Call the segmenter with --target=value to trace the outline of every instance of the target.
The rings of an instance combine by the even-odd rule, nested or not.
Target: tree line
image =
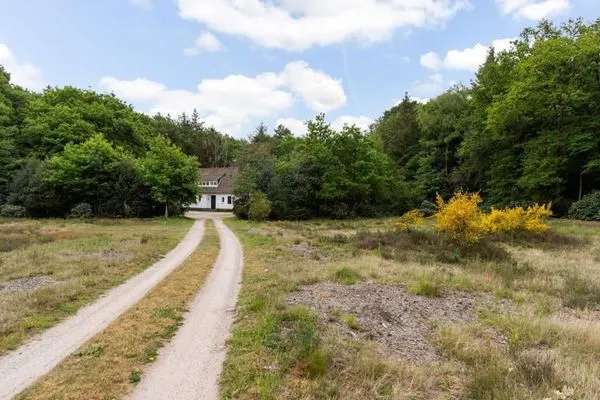
[[[401,102],[383,113],[366,132],[349,125],[336,132],[321,114],[307,122],[307,135],[297,138],[282,124],[271,135],[262,123],[248,140],[236,139],[204,125],[196,113],[175,117],[141,114],[114,96],[69,87],[48,88],[41,93],[30,92],[10,83],[10,76],[0,66],[0,205],[5,211],[36,216],[63,216],[89,208],[90,214],[108,216],[145,216],[181,210],[198,196],[198,167],[240,166],[240,175],[236,183],[236,213],[244,218],[251,213],[286,219],[365,216],[402,213],[412,208],[430,209],[437,194],[447,199],[455,192],[479,192],[489,208],[551,202],[555,214],[564,215],[574,202],[589,194],[585,201],[575,206],[578,214],[600,219],[600,205],[594,192],[600,188],[600,20],[589,24],[576,19],[558,27],[546,21],[525,30],[509,50],[498,53],[492,49],[470,85],[457,85],[423,105],[406,96]]]
[[[5,215],[56,216],[67,216],[75,209],[88,215],[111,216],[149,216],[169,211],[176,212],[195,199],[198,193],[199,167],[231,164],[235,159],[241,142],[204,126],[195,113],[190,117],[183,115],[176,119],[159,115],[152,117],[136,112],[131,107],[114,96],[69,87],[61,88],[48,88],[41,93],[30,92],[10,83],[10,76],[0,65],[0,204]]]
[[[386,111],[366,133],[352,126],[335,133],[326,123],[322,115],[308,122],[308,134],[303,138],[295,138],[281,125],[272,136],[267,135],[264,127],[260,126],[240,161],[242,174],[238,187],[240,202],[237,208],[238,215],[246,215],[251,193],[258,191],[267,195],[275,218],[338,217],[400,213],[412,208],[430,206],[437,194],[447,198],[460,191],[481,193],[487,207],[502,207],[551,202],[555,214],[564,215],[573,202],[600,188],[600,20],[590,24],[577,19],[558,27],[544,20],[535,28],[525,29],[509,50],[498,53],[492,49],[470,85],[457,85],[423,105],[413,100],[407,94],[399,104]]]

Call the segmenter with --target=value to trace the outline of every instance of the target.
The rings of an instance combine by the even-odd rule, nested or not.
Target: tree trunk
[[[582,192],[583,178],[583,172],[581,172],[579,176],[579,187],[578,200],[581,200],[582,196]]]
[[[165,203],[165,215],[164,213],[165,218],[168,218],[169,217],[168,208],[168,203]]]

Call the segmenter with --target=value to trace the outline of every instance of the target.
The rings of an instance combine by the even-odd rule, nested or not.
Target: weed
[[[141,372],[137,370],[132,370],[129,377],[129,382],[132,384],[136,384],[140,382],[141,380]]]
[[[344,323],[351,329],[354,330],[360,330],[360,323],[358,319],[355,315],[351,314],[343,314],[341,318]]]
[[[363,280],[363,277],[357,272],[347,267],[342,267],[335,272],[333,278],[334,281],[340,283],[348,285],[352,285],[359,282]]]
[[[432,297],[441,297],[441,290],[439,284],[430,280],[425,277],[421,277],[415,282],[408,286],[408,291],[412,294],[421,296]]]

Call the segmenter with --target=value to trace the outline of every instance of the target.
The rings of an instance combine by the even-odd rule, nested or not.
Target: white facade
[[[197,201],[189,206],[190,208],[195,209],[203,209],[208,210],[212,209],[217,210],[233,210],[234,197],[233,194],[203,194]]]

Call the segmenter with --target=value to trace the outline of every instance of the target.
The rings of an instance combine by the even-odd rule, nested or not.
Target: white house
[[[193,210],[233,210],[234,196],[233,192],[234,184],[238,171],[238,167],[225,167],[223,168],[200,168],[201,182],[201,197],[197,199],[196,203],[189,205],[189,208]]]

